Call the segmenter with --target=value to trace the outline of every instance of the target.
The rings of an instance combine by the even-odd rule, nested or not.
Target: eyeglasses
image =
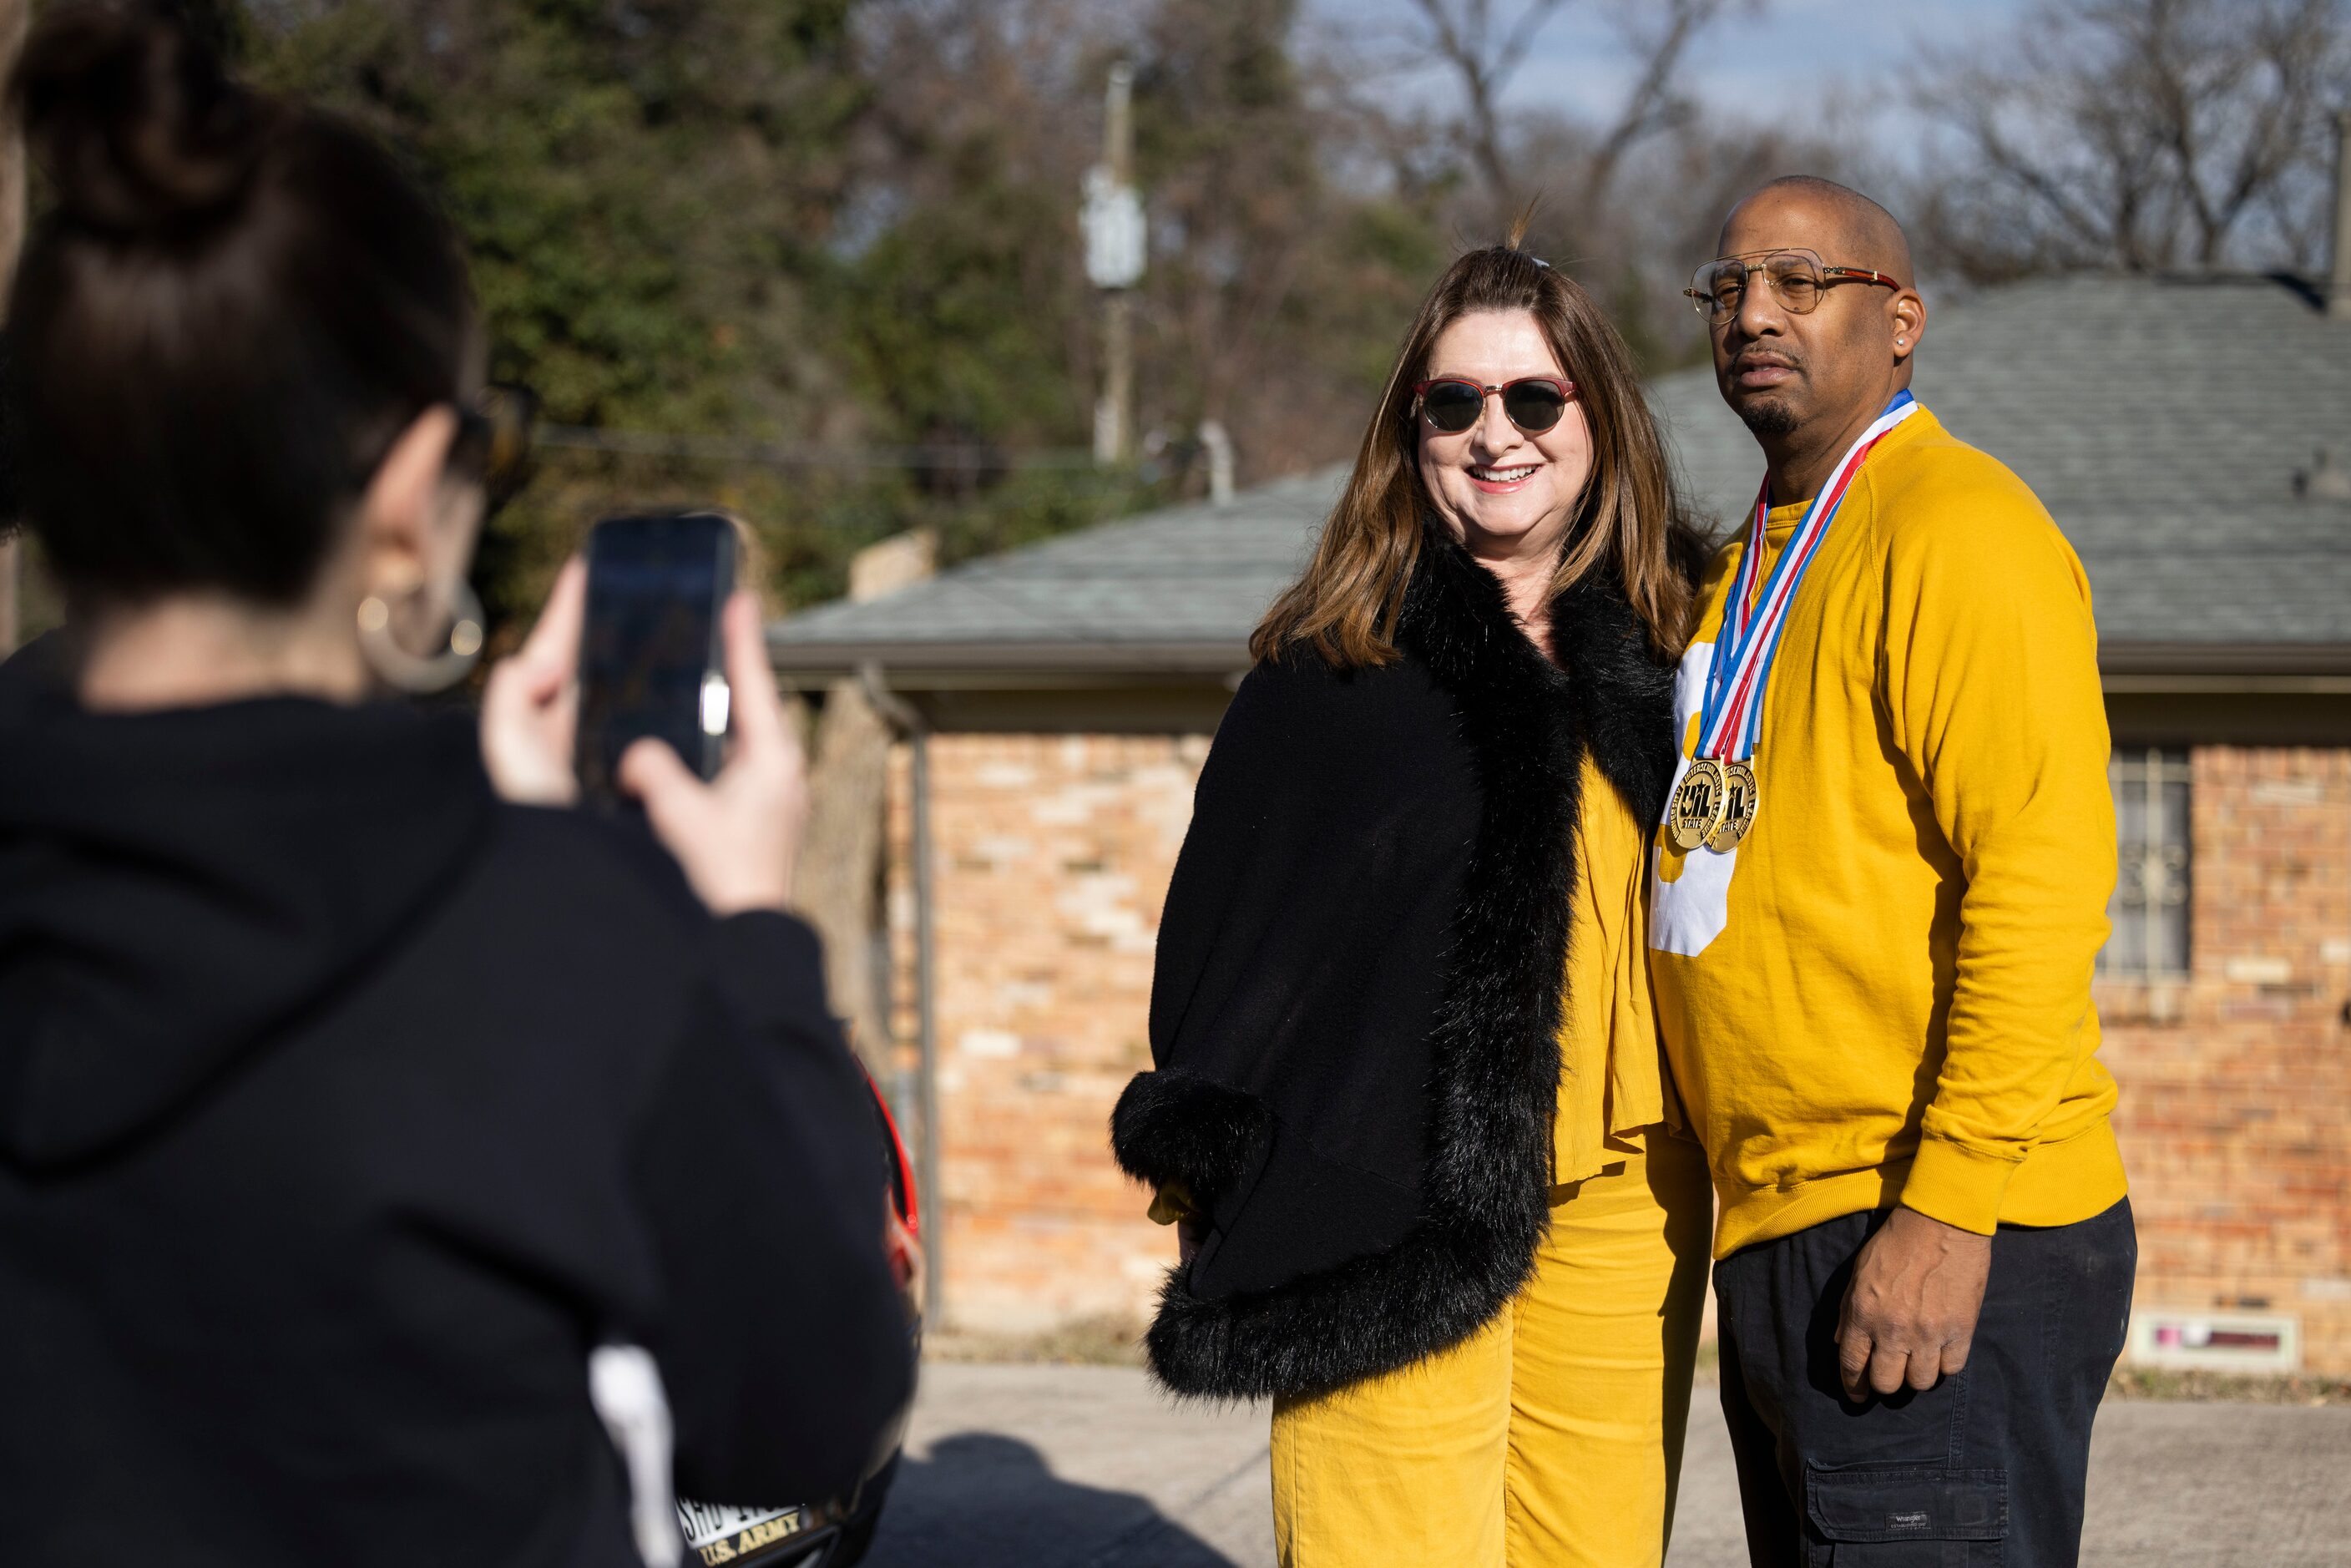
[[[1728,320],[1740,309],[1750,275],[1762,274],[1779,303],[1792,314],[1807,314],[1817,307],[1823,290],[1839,283],[1860,282],[1900,289],[1906,287],[1891,276],[1864,268],[1827,264],[1816,254],[1807,249],[1784,249],[1715,258],[1698,268],[1685,295],[1694,301],[1694,308],[1713,325]]]
[[[459,427],[449,458],[450,468],[482,483],[489,508],[494,510],[512,498],[530,478],[533,435],[538,400],[528,389],[517,385],[494,384],[485,389],[471,407],[458,407]]]
[[[1435,378],[1415,383],[1416,410],[1441,433],[1456,434],[1468,430],[1482,417],[1486,397],[1499,393],[1505,414],[1518,429],[1531,435],[1548,432],[1559,423],[1576,390],[1573,382],[1556,377],[1536,376],[1515,380],[1499,385],[1487,385],[1464,378]]]

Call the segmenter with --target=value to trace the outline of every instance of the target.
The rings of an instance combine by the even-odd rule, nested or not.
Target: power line
[[[847,447],[808,443],[760,443],[711,435],[674,434],[544,423],[535,433],[541,446],[792,469],[908,470],[973,474],[1024,470],[1090,471],[1097,466],[1092,452],[1079,448],[1042,448],[1017,451],[975,444],[946,444]]]

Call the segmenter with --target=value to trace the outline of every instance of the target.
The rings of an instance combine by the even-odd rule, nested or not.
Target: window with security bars
[[[2158,748],[2116,749],[2108,768],[2116,816],[2119,875],[2107,910],[2113,931],[2097,961],[2097,973],[2111,979],[2183,979],[2189,972],[2190,885],[2189,767],[2185,751]]]

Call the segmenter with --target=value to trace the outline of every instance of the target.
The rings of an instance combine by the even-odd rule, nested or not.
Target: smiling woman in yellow
[[[1672,771],[1671,677],[1692,590],[1664,455],[1622,344],[1586,295],[1514,243],[1462,256],[1424,302],[1311,565],[1269,614],[1204,772],[1161,928],[1152,1021],[1155,1069],[1130,1084],[1113,1123],[1117,1155],[1185,1234],[1148,1344],[1157,1376],[1179,1395],[1271,1398],[1276,1539],[1290,1568],[1411,1563],[1416,1568],[1641,1568],[1662,1561],[1687,1409],[1711,1207],[1698,1149],[1673,1133],[1646,970],[1645,847]]]

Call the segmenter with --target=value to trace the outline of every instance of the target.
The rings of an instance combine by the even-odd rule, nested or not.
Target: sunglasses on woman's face
[[[538,404],[536,395],[521,386],[493,384],[481,393],[472,407],[458,408],[459,430],[449,458],[451,467],[483,485],[491,511],[511,499],[528,482]]]
[[[1416,411],[1441,433],[1457,434],[1468,430],[1482,417],[1487,396],[1499,394],[1504,413],[1518,429],[1531,435],[1548,432],[1559,423],[1575,392],[1574,383],[1558,377],[1538,376],[1517,379],[1499,385],[1487,385],[1464,378],[1443,377],[1419,382],[1414,387]]]

